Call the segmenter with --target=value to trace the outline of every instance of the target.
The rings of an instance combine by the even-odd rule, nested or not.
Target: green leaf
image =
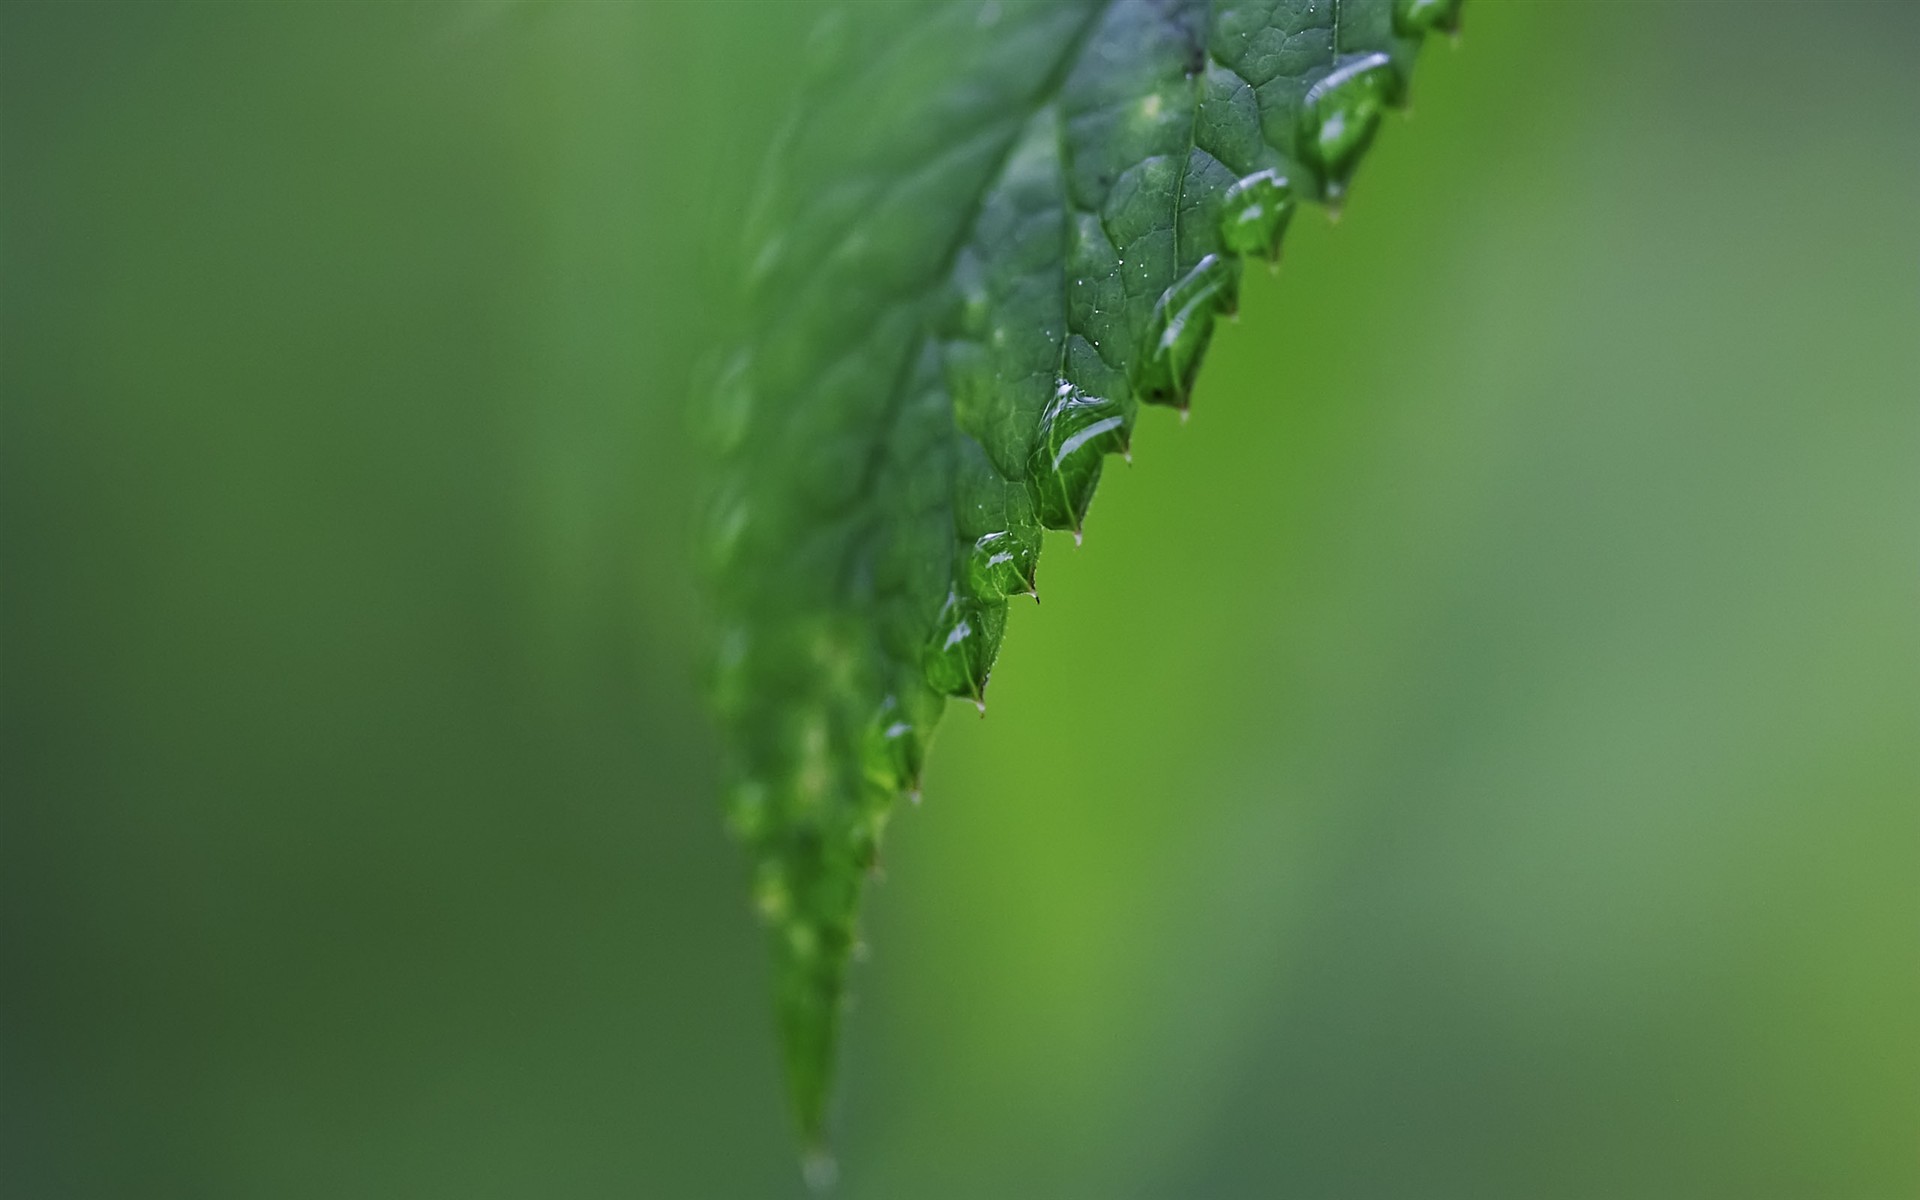
[[[774,152],[746,240],[744,329],[714,383],[706,430],[722,462],[705,536],[721,616],[713,697],[728,737],[730,824],[753,852],[755,902],[772,935],[780,1029],[792,1104],[805,1138],[820,1143],[862,887],[877,866],[883,829],[900,795],[916,795],[929,740],[949,696],[982,702],[1012,597],[1034,592],[1043,528],[1081,530],[1107,455],[1126,452],[1141,403],[1187,407],[1216,316],[1233,311],[1243,259],[1274,257],[1297,202],[1338,202],[1385,109],[1398,105],[1422,33],[1454,24],[1458,0],[1041,0],[865,7],[824,25],[805,51],[811,79]]]

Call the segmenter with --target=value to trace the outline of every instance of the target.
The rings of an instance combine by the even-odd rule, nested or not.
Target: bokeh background
[[[1920,11],[1906,4],[1471,3],[1462,45],[1425,53],[1409,119],[1386,128],[1339,225],[1303,217],[1278,276],[1250,275],[1239,325],[1222,327],[1190,427],[1147,413],[1130,470],[1110,470],[1082,548],[1049,544],[1042,608],[1016,611],[986,720],[950,715],[919,808],[895,823],[851,1023],[839,1120],[844,1195],[859,1198],[1913,1198],[1920,1190],[1920,95],[1911,82]],[[723,278],[755,164],[789,98],[805,3],[19,4],[0,11],[0,1195],[40,1198],[784,1197],[800,1194],[741,861],[721,833],[695,674],[699,596],[685,564],[693,462],[680,437],[689,370],[727,304]]]

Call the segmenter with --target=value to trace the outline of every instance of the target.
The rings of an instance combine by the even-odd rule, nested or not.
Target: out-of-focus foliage
[[[842,1187],[849,1197],[1641,1196],[1913,1195],[1919,1039],[1920,629],[1913,620],[1920,166],[1906,6],[1824,5],[1816,22],[1757,6],[1479,4],[1457,53],[1422,60],[1410,129],[1391,128],[1337,225],[1298,219],[1278,281],[1250,272],[1188,428],[1155,430],[1103,485],[1097,538],[1047,549],[1046,605],[1013,613],[988,720],[950,723],[918,808],[894,822],[849,1044]],[[35,1197],[766,1196],[798,1192],[744,871],[712,814],[716,773],[697,698],[680,406],[751,181],[807,5],[13,5],[0,14],[0,1192]]]

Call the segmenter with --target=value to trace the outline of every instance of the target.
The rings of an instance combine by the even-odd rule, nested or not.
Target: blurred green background
[[[1472,3],[1462,46],[1424,55],[1410,119],[1386,130],[1339,225],[1303,218],[1278,278],[1250,277],[1239,325],[1223,327],[1189,427],[1147,413],[1130,470],[1111,469],[1082,549],[1049,545],[1042,608],[1016,612],[986,721],[955,709],[873,898],[839,1114],[845,1195],[858,1198],[1857,1197],[1920,1196],[1920,97],[1911,82],[1920,11],[1906,5]],[[775,1197],[800,1193],[740,860],[720,831],[694,668],[699,598],[684,562],[693,463],[680,438],[687,374],[726,305],[722,277],[756,162],[787,102],[806,4],[5,4],[0,21],[0,1194],[10,1198]]]

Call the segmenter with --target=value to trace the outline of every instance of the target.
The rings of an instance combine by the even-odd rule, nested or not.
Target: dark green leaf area
[[[807,93],[787,117],[745,236],[741,329],[715,380],[703,427],[719,461],[703,542],[719,618],[713,697],[726,734],[731,823],[753,854],[756,897],[774,949],[777,998],[793,1106],[808,1139],[820,1139],[862,887],[878,860],[882,827],[900,795],[917,794],[929,739],[948,696],[983,702],[1012,597],[1036,593],[1043,529],[1083,530],[1106,455],[1127,452],[1140,403],[1188,407],[1217,316],[1234,311],[1243,258],[1273,259],[1299,202],[1338,200],[1387,109],[1400,103],[1420,35],[1455,24],[1457,5],[1442,0],[996,0],[984,4],[854,5],[807,46]]]

